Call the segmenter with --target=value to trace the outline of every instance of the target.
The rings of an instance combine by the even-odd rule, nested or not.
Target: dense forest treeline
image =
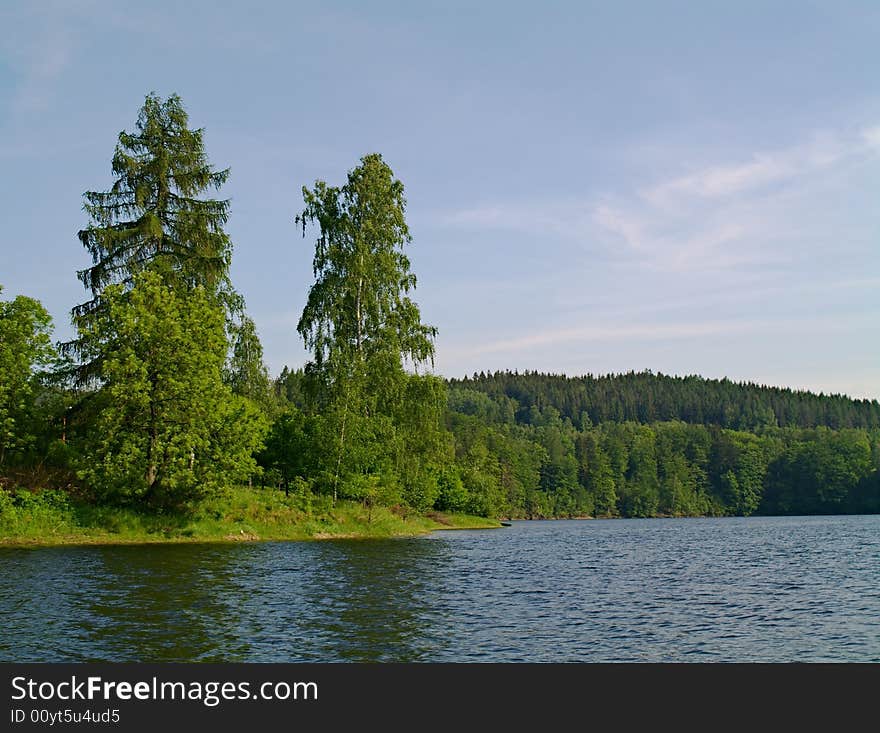
[[[84,195],[88,225],[77,235],[92,263],[77,274],[88,296],[70,312],[77,334],[68,344],[51,344],[52,320],[37,299],[21,296],[0,303],[0,515],[36,511],[40,501],[57,502],[60,488],[78,501],[158,515],[185,514],[237,487],[274,486],[304,507],[359,501],[372,522],[373,507],[390,507],[401,516],[434,510],[500,517],[621,517],[879,512],[880,506],[880,405],[876,402],[722,381],[636,373],[599,378],[504,372],[445,381],[432,373],[436,329],[423,323],[413,296],[417,281],[404,250],[411,243],[402,185],[379,154],[365,155],[337,187],[320,180],[302,190],[303,206],[290,222],[313,239],[313,278],[296,331],[311,354],[307,365],[270,379],[256,327],[229,276],[233,247],[225,231],[230,201],[209,197],[230,175],[208,163],[202,129],[190,129],[180,98],[147,96],[133,132],[121,132],[112,161],[113,185]]]
[[[696,424],[675,420],[641,423],[631,420],[592,423],[587,415],[574,422],[552,402],[561,393],[543,389],[546,384],[576,384],[581,381],[536,374],[515,375],[500,373],[490,377],[448,381],[444,424],[451,443],[435,504],[439,508],[513,517],[619,516],[627,517],[709,515],[874,513],[880,510],[880,429],[764,426],[753,431],[732,430],[717,424]],[[275,383],[277,399],[295,412],[302,404],[303,372],[284,370]],[[522,403],[496,388],[491,395],[474,386],[503,383],[513,376],[522,396],[531,394],[534,401]],[[626,376],[604,378],[611,384],[632,384]],[[693,390],[710,381],[689,377]],[[271,460],[266,464],[268,471],[284,463]],[[303,469],[290,466],[291,474]]]
[[[771,426],[808,428],[815,427],[880,429],[880,403],[876,400],[856,400],[843,395],[827,395],[776,387],[703,378],[698,376],[674,377],[648,371],[614,375],[569,377],[564,375],[505,371],[449,380],[451,386],[484,392],[495,400],[504,397],[517,401],[517,421],[529,424],[531,408],[553,407],[578,426],[587,417],[591,423],[634,421],[645,424],[673,420],[747,431]]]

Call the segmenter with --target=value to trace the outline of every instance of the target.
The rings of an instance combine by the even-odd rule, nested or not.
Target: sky
[[[256,323],[271,373],[304,365],[308,357],[295,328],[311,282],[314,237],[297,230],[293,218],[302,207],[302,187],[319,179],[339,185],[364,154],[379,151],[406,188],[411,259],[423,321],[437,327],[435,371],[448,377],[505,369],[577,374],[640,371],[730,379],[880,399],[880,3],[873,0],[566,2],[154,2],[5,0],[0,5],[0,277],[4,300],[21,293],[41,300],[55,319],[57,339],[70,337],[69,309],[87,298],[75,272],[91,264],[75,233],[87,224],[81,194],[112,185],[110,164],[119,131],[132,130],[146,93],[180,94],[193,127],[203,127],[209,160],[232,173],[221,194],[231,199],[232,277]]]

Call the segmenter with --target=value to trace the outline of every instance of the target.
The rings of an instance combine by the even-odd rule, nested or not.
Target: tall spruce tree
[[[237,377],[263,376],[253,360],[262,358],[256,334],[228,277],[232,246],[225,229],[230,202],[202,197],[208,189],[221,187],[229,170],[215,171],[205,155],[202,130],[191,130],[179,96],[163,100],[151,93],[143,103],[134,133],[121,132],[112,165],[116,180],[109,191],[85,193],[90,225],[78,234],[94,264],[78,275],[93,297],[73,310],[79,338],[67,345],[80,357],[79,379],[97,389],[99,431],[91,435],[83,452],[87,459],[79,474],[105,498],[146,504],[156,508],[177,508],[224,484],[244,478],[256,467],[252,459],[265,431],[264,420],[246,396],[248,384],[236,384]],[[237,338],[230,355],[230,333]],[[241,396],[234,395],[224,376]]]
[[[107,286],[118,283],[128,290],[137,274],[148,269],[161,274],[164,282],[177,291],[203,287],[230,315],[242,311],[242,302],[230,284],[228,273],[233,245],[224,229],[229,214],[229,201],[202,197],[207,190],[220,188],[230,175],[228,169],[218,171],[209,163],[204,148],[203,129],[189,129],[188,117],[179,96],[173,94],[164,100],[153,93],[146,97],[133,133],[121,131],[112,161],[113,184],[108,191],[84,193],[84,206],[91,223],[77,235],[91,257],[93,264],[77,273],[92,298],[73,308],[74,322],[91,319],[102,306],[102,294]],[[84,362],[79,375],[84,380],[95,377],[100,354],[87,352],[81,339],[64,345]]]

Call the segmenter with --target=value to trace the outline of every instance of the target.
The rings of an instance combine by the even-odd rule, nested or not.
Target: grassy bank
[[[198,510],[187,516],[147,514],[124,508],[98,506],[74,501],[62,491],[45,491],[39,494],[20,492],[14,498],[0,489],[0,546],[25,546],[255,541],[264,540],[310,540],[344,538],[382,538],[417,535],[440,529],[498,528],[498,521],[481,517],[433,512],[423,515],[397,508],[378,507],[368,508],[357,502],[339,501],[334,505],[328,498],[284,493],[273,489],[238,489],[203,503]]]

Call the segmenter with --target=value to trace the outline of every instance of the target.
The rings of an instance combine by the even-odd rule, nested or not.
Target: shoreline
[[[105,507],[74,503],[55,504],[51,499],[36,505],[9,507],[0,512],[0,549],[51,547],[192,544],[226,544],[246,542],[384,539],[425,535],[435,531],[465,529],[491,529],[501,527],[500,521],[466,514],[431,511],[423,513],[381,506],[370,509],[359,502],[341,499],[334,505],[311,497],[289,496],[274,490],[239,490],[207,502],[190,515],[154,515],[129,508]]]
[[[88,547],[143,546],[196,544],[230,544],[272,542],[304,542],[315,541],[392,539],[422,536],[438,531],[475,530],[497,529],[503,526],[497,521],[465,515],[451,515],[443,515],[448,520],[457,523],[452,525],[441,523],[419,515],[411,526],[390,532],[378,527],[372,532],[368,525],[365,530],[319,531],[310,533],[299,525],[292,525],[289,532],[272,533],[265,535],[248,532],[241,532],[220,537],[191,535],[161,536],[146,534],[139,536],[115,536],[105,530],[96,534],[62,534],[37,537],[0,537],[0,549],[32,549],[58,547]]]
[[[451,526],[438,523],[434,526],[421,525],[392,533],[363,531],[321,532],[307,535],[295,530],[291,533],[265,536],[249,533],[237,535],[231,534],[225,537],[193,536],[170,536],[116,537],[110,535],[68,534],[45,537],[0,537],[0,551],[7,549],[31,549],[61,547],[155,546],[161,545],[208,544],[214,545],[271,542],[309,542],[313,541],[397,539],[422,536],[439,531],[478,530],[499,529],[504,526],[492,519],[481,523],[467,523],[460,526]],[[470,520],[470,515],[461,515]]]

